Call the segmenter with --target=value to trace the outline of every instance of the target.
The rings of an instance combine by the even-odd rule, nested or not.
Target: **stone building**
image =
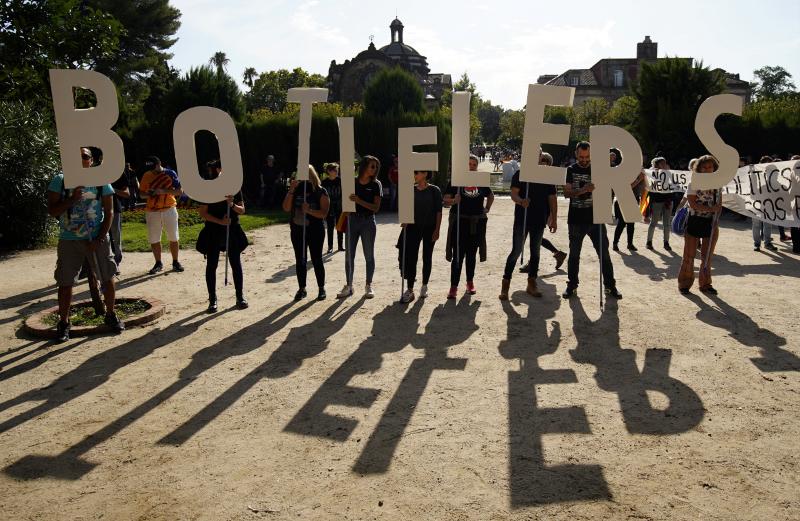
[[[630,86],[638,77],[641,62],[654,62],[659,60],[657,55],[658,43],[651,41],[650,36],[645,36],[644,41],[637,44],[637,53],[636,58],[613,58],[601,59],[589,69],[571,69],[559,75],[544,75],[537,78],[537,83],[542,84],[575,87],[574,106],[582,105],[589,98],[604,98],[611,104],[619,98],[630,93]],[[732,74],[718,68],[724,75],[728,92],[741,96],[747,104],[750,100],[751,88],[749,83],[740,79],[738,74]],[[691,63],[693,58],[683,58]]]
[[[413,75],[419,83],[426,97],[426,103],[430,106],[437,104],[445,90],[452,90],[451,74],[430,73],[426,57],[404,42],[403,35],[404,26],[400,20],[396,18],[390,24],[391,42],[379,49],[371,42],[367,48],[352,59],[339,64],[332,60],[327,79],[330,101],[340,102],[346,105],[361,102],[365,88],[374,75],[382,69],[399,66]]]

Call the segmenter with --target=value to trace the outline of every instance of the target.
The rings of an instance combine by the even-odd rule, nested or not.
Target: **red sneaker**
[[[472,281],[468,281],[467,284],[467,293],[471,295],[475,295],[476,293],[476,291],[474,283]]]
[[[454,286],[450,288],[450,289],[447,296],[448,299],[455,299],[457,296],[457,287]]]

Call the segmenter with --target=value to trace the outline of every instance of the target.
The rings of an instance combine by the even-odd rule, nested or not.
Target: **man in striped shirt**
[[[172,270],[181,273],[184,269],[178,260],[179,241],[177,202],[176,197],[180,196],[182,192],[180,183],[175,171],[163,168],[159,158],[150,155],[145,161],[146,172],[143,176],[140,185],[140,194],[147,197],[145,214],[148,232],[148,239],[156,262],[148,274],[155,274],[163,270],[163,265],[161,261],[161,243],[162,229],[166,232],[170,245],[170,251],[173,259]]]

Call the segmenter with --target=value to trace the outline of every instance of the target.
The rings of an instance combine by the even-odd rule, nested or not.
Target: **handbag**
[[[347,233],[348,212],[342,212],[339,216],[335,227],[338,233]]]
[[[679,236],[684,236],[687,226],[688,222],[689,210],[688,206],[684,206],[678,209],[673,218],[671,227],[673,233]]]

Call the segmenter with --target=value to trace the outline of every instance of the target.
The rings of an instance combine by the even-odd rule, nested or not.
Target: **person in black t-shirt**
[[[332,253],[333,249],[333,234],[338,220],[342,211],[342,195],[341,180],[339,177],[339,167],[337,163],[329,163],[325,166],[326,178],[322,180],[322,187],[326,189],[330,202],[330,207],[326,219],[328,254]],[[343,232],[337,232],[338,251],[343,251]]]
[[[318,175],[313,167],[309,165],[309,181],[292,180],[282,206],[283,210],[291,214],[290,223],[290,233],[296,260],[296,275],[299,288],[295,296],[295,300],[299,300],[307,296],[306,288],[307,270],[306,248],[310,253],[318,287],[318,294],[317,301],[326,299],[325,284],[325,273],[322,250],[325,235],[323,222],[326,218],[330,207],[330,201],[327,191],[322,186]]]
[[[443,200],[444,206],[450,208],[447,248],[446,255],[448,259],[452,258],[451,265],[451,286],[446,298],[451,299],[456,298],[458,285],[463,265],[466,260],[467,294],[475,295],[474,275],[476,264],[476,257],[479,247],[485,244],[487,217],[494,200],[494,195],[490,187],[457,187],[451,186],[446,190]],[[478,165],[478,160],[476,156],[470,154],[469,165],[469,171],[477,171]],[[485,261],[485,245],[481,254],[481,260]]]
[[[358,177],[355,184],[355,193],[350,195],[349,199],[356,203],[356,212],[349,214],[347,234],[348,253],[345,260],[346,277],[347,283],[337,295],[338,298],[344,298],[353,294],[353,272],[355,249],[361,239],[366,267],[366,277],[365,298],[372,299],[374,295],[372,284],[375,269],[374,248],[377,227],[375,219],[375,215],[380,209],[383,192],[381,183],[376,179],[380,169],[380,161],[374,156],[366,155],[358,165]]]
[[[233,279],[236,292],[237,308],[242,309],[248,308],[248,304],[243,294],[243,273],[240,254],[248,245],[248,240],[239,223],[239,216],[246,213],[241,191],[234,196],[229,195],[222,201],[214,203],[201,205],[198,210],[199,215],[205,220],[205,225],[197,239],[196,248],[206,256],[207,263],[205,275],[209,298],[208,313],[217,312],[216,275],[220,252],[225,251],[227,246],[229,263],[232,269]],[[215,179],[222,173],[219,160],[208,161],[207,166],[210,179]],[[226,234],[229,238],[226,245]]]
[[[408,283],[408,287],[401,297],[401,302],[408,303],[414,300],[414,286],[416,278],[416,270],[419,253],[419,247],[422,243],[423,255],[423,276],[420,294],[422,298],[427,297],[427,285],[429,281],[432,268],[432,258],[434,245],[439,236],[442,214],[442,196],[441,191],[436,185],[428,184],[429,171],[415,171],[414,208],[414,224],[402,224],[403,231],[398,239],[399,257],[401,273]],[[403,234],[405,234],[405,266],[403,262]]]
[[[619,299],[623,297],[616,288],[613,269],[609,253],[609,247],[606,226],[602,224],[593,224],[593,204],[592,193],[595,187],[592,182],[591,175],[590,144],[586,142],[579,142],[576,147],[575,153],[577,162],[567,168],[566,183],[564,187],[565,196],[570,199],[568,218],[569,242],[570,248],[568,262],[568,282],[567,287],[562,297],[567,299],[575,295],[579,282],[579,268],[581,251],[584,238],[588,235],[599,257],[602,256],[603,280],[606,294],[611,297]]]
[[[530,257],[527,288],[525,292],[535,297],[542,297],[541,293],[537,287],[536,280],[538,273],[541,243],[545,228],[549,227],[551,233],[555,233],[557,226],[557,206],[555,186],[537,183],[520,182],[520,173],[518,169],[513,175],[511,185],[511,198],[515,205],[515,212],[512,239],[512,250],[507,258],[501,287],[500,300],[508,300],[508,294],[511,280],[515,265],[522,252],[525,236],[530,234]],[[545,158],[540,150],[539,164],[552,164],[552,157]]]

